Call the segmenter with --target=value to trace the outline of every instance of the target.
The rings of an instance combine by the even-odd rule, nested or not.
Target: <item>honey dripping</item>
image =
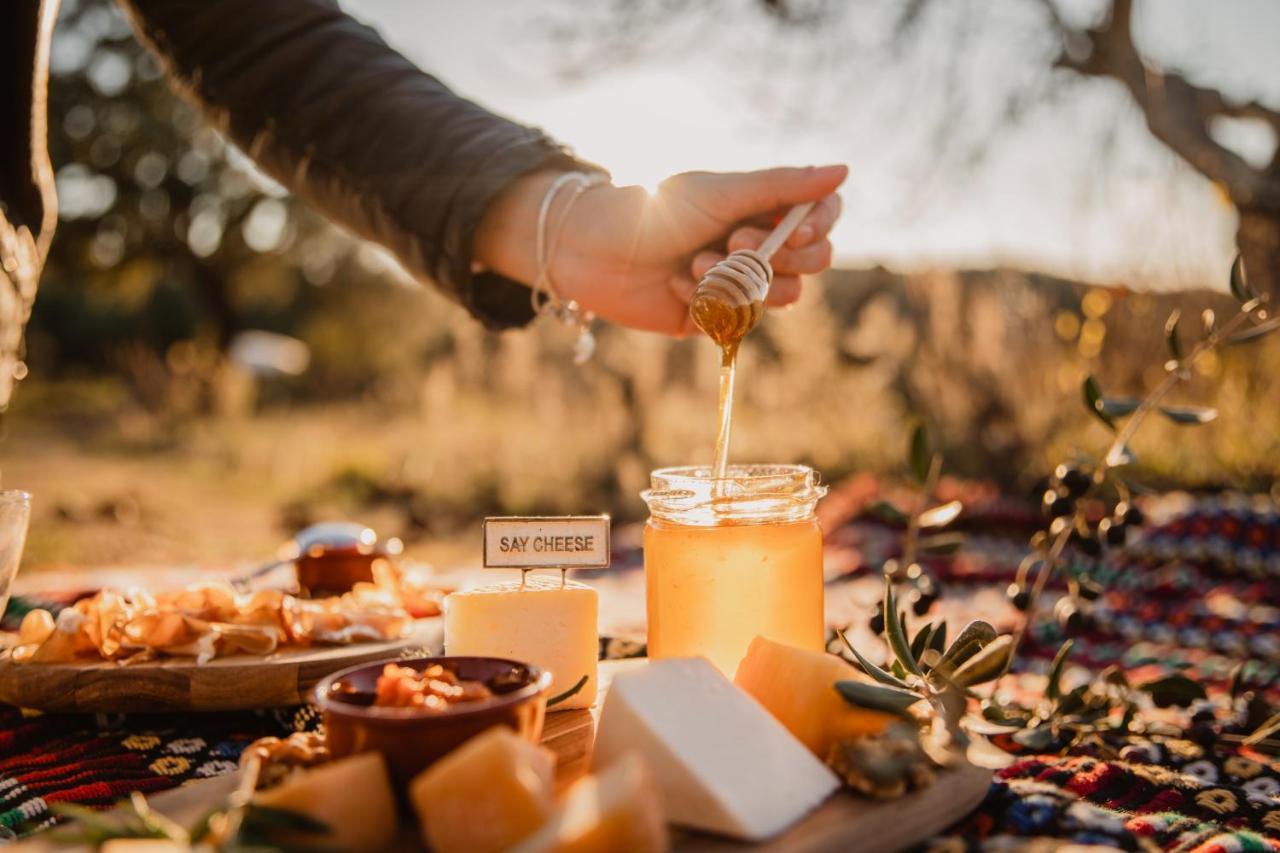
[[[742,341],[764,314],[764,300],[773,274],[768,262],[751,250],[735,252],[708,272],[696,290],[690,304],[690,312],[695,324],[721,349],[718,413],[718,427],[713,468],[714,479],[723,480],[727,472],[737,354]]]

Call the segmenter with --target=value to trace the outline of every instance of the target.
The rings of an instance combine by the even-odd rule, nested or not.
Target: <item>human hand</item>
[[[841,165],[818,168],[781,168],[743,173],[686,173],[667,179],[652,196],[641,188],[603,185],[586,190],[561,226],[550,270],[559,296],[574,300],[600,318],[633,328],[682,335],[697,331],[688,314],[688,303],[702,274],[731,250],[759,247],[781,214],[795,204],[812,201],[817,204],[771,261],[775,274],[767,301],[770,306],[790,305],[800,295],[800,275],[820,272],[830,266],[832,247],[827,236],[840,212],[840,199],[834,192],[847,176],[847,167]],[[530,219],[555,175],[541,174],[524,179],[495,202],[476,236],[476,255],[492,269],[529,284],[535,276]]]

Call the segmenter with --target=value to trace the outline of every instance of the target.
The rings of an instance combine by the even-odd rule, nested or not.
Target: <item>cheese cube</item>
[[[754,698],[820,759],[826,760],[833,745],[840,740],[880,733],[899,718],[887,713],[850,706],[833,687],[838,680],[868,680],[849,663],[832,654],[782,644],[756,636],[738,667],[734,682]]]
[[[605,699],[593,758],[602,767],[633,749],[644,755],[657,781],[668,819],[673,823],[749,841],[762,840],[779,833],[817,806],[839,787],[837,777],[759,704],[731,683],[705,658],[656,660],[641,669],[617,674]]]
[[[523,584],[517,581],[452,593],[445,600],[445,652],[449,655],[502,657],[533,664],[552,673],[551,696],[568,690],[585,675],[589,681],[575,696],[555,706],[555,710],[591,707],[597,693],[598,630],[598,601],[595,589],[573,581],[562,584],[560,578],[529,575]]]
[[[427,846],[438,853],[491,853],[507,850],[540,827],[553,812],[555,756],[546,749],[530,743],[505,726],[498,726],[472,738],[421,773],[409,785],[410,800],[418,816]]]
[[[329,833],[288,839],[299,847],[332,847],[360,852],[384,850],[394,840],[398,826],[394,800],[384,758],[378,752],[363,752],[313,769],[301,771],[278,786],[258,793],[253,798],[254,804],[297,812],[327,825]]]
[[[660,853],[670,848],[660,797],[649,772],[639,755],[631,753],[614,762],[599,775],[584,777],[570,788],[552,819],[538,832],[516,848],[515,853]]]

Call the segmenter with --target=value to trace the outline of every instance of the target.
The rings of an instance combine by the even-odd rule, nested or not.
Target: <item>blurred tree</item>
[[[148,375],[215,371],[221,354],[237,332],[249,327],[289,330],[306,309],[322,297],[305,285],[325,283],[356,245],[293,200],[212,129],[202,124],[198,111],[172,92],[157,62],[137,41],[121,10],[109,0],[64,0],[52,47],[49,98],[49,146],[56,172],[61,220],[28,333],[33,363],[42,373],[78,365],[96,369],[110,363],[136,380]]]
[[[759,54],[757,65],[780,75],[805,67],[804,97],[771,97],[766,85],[753,88],[752,98],[767,103],[771,116],[790,113],[832,77],[839,81],[842,97],[870,98],[878,80],[896,77],[894,121],[920,120],[922,111],[932,113],[924,131],[929,147],[918,182],[928,184],[928,171],[970,166],[995,147],[991,144],[1037,104],[1052,102],[1069,83],[1102,78],[1127,92],[1152,136],[1217,187],[1238,212],[1237,246],[1258,289],[1280,294],[1280,145],[1280,111],[1254,99],[1237,100],[1224,91],[1192,82],[1187,74],[1158,65],[1141,52],[1134,39],[1135,0],[960,2],[950,0],[756,0],[755,8],[770,25],[765,36],[742,11],[745,4],[684,0],[647,3],[613,0],[586,9],[575,3],[552,15],[547,33],[560,48],[567,72],[584,77],[603,65],[632,61],[645,51],[662,50],[677,54],[708,49],[712,32],[733,30],[722,41],[741,54]],[[1254,123],[1273,140],[1267,163],[1252,162],[1220,141],[1223,121]]]

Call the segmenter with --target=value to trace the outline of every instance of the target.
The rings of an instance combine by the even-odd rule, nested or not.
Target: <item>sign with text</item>
[[[594,516],[520,517],[491,517],[484,520],[484,567],[491,568],[604,568],[610,565],[610,518],[606,515]]]

